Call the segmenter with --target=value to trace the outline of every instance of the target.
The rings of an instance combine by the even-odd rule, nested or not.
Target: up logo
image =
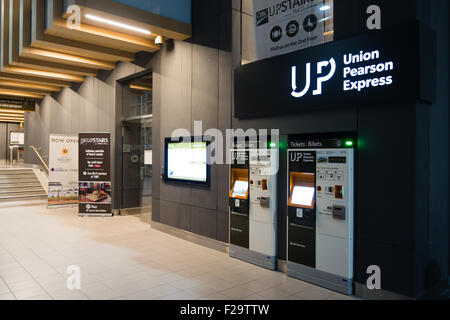
[[[336,71],[336,62],[334,58],[332,58],[328,61],[322,61],[317,63],[317,76],[324,74],[324,69],[330,66],[330,70],[328,74],[321,77],[317,77],[317,86],[315,90],[313,90],[313,95],[322,95],[322,84],[327,81],[331,79],[334,75]],[[295,98],[300,98],[306,95],[310,89],[311,85],[311,63],[306,63],[306,74],[305,85],[302,91],[298,91],[297,82],[297,67],[295,66],[292,67],[292,91],[291,95]]]
[[[291,163],[292,162],[300,162],[303,158],[303,153],[297,152],[292,152],[290,156]]]

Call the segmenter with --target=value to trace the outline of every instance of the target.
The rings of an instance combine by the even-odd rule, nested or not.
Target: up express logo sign
[[[394,62],[390,61],[384,62],[380,62],[381,56],[379,49],[367,52],[361,51],[357,54],[348,53],[343,56],[341,61],[343,67],[339,68],[335,58],[331,58],[328,60],[317,62],[314,69],[316,82],[315,87],[312,92],[313,96],[322,95],[327,82],[333,78],[339,72],[343,78],[342,89],[344,92],[351,91],[356,91],[360,92],[365,89],[392,85],[394,81],[392,73],[395,69]],[[302,98],[310,92],[312,81],[312,63],[306,63],[303,76],[303,88],[299,84],[299,80],[297,66],[291,66],[291,85],[292,87],[291,96],[295,98]]]

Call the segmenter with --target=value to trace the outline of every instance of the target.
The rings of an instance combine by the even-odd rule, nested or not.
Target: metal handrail
[[[38,151],[38,149],[34,146],[30,146],[30,147],[35,153],[40,160],[42,164],[46,170],[48,174],[50,173],[50,169],[49,168],[43,159],[43,158]]]

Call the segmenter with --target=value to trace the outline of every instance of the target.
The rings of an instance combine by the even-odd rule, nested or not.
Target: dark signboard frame
[[[111,133],[79,133],[79,192],[80,196],[79,207],[79,214],[83,216],[112,216],[112,203],[111,165]]]
[[[164,152],[165,154],[164,171],[163,175],[164,183],[182,186],[182,185],[207,189],[211,188],[211,175],[210,152],[210,145],[211,141],[210,137],[203,136],[205,137],[195,137],[173,138],[165,138],[165,147]],[[188,141],[193,143],[198,142],[205,142],[207,146],[207,160],[206,173],[207,175],[206,182],[191,180],[173,179],[169,178],[168,169],[168,148],[169,144],[174,143],[180,143],[184,141]]]

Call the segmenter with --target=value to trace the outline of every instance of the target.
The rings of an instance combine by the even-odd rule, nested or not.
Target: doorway
[[[121,164],[118,172],[120,176],[121,184],[120,201],[119,208],[122,214],[142,214],[142,208],[150,208],[152,201],[152,115],[153,107],[152,103],[153,99],[152,86],[152,71],[148,70],[120,81],[122,93],[121,128]]]

